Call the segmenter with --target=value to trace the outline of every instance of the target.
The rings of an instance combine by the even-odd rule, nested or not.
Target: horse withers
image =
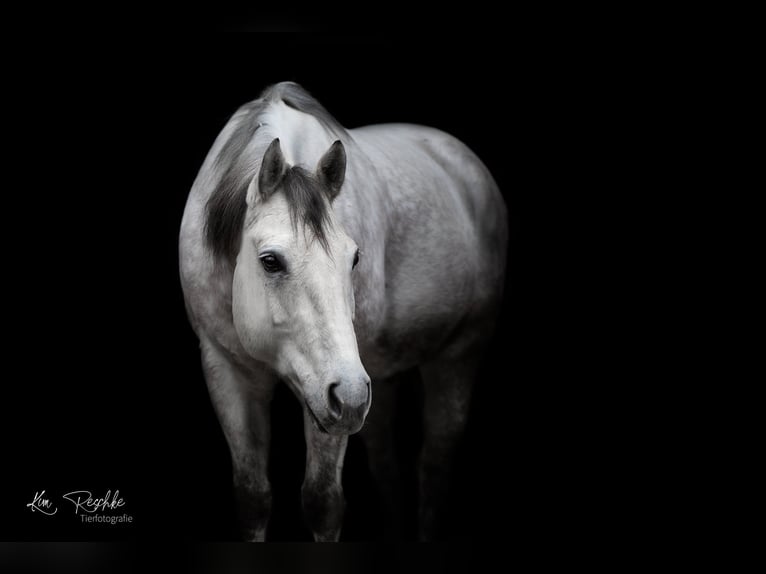
[[[316,541],[339,540],[344,508],[341,475],[348,436],[362,430],[373,474],[379,481],[387,509],[395,508],[395,461],[392,436],[394,380],[402,373],[417,366],[424,384],[423,445],[420,460],[419,534],[424,540],[434,537],[439,507],[446,494],[449,464],[466,422],[471,390],[501,302],[506,258],[507,228],[505,204],[491,175],[478,158],[456,138],[432,128],[401,124],[378,125],[346,130],[297,83],[280,83],[265,90],[260,98],[241,107],[218,135],[190,191],[180,231],[180,273],[189,319],[200,341],[203,369],[210,396],[230,448],[235,492],[246,539],[264,541],[271,507],[271,491],[267,468],[270,439],[270,404],[276,384],[284,381],[302,404],[307,455],[302,494],[304,513]]]

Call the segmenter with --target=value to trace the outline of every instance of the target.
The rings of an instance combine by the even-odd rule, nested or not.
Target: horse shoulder
[[[180,278],[188,317],[192,327],[200,339],[206,338],[214,341],[226,350],[238,354],[242,352],[234,329],[231,313],[232,272],[226,262],[217,262],[213,253],[206,243],[204,235],[204,213],[206,196],[193,188],[188,200],[182,221],[179,242],[179,264]]]
[[[405,125],[372,126],[355,132],[375,165],[376,174],[385,181],[385,196],[380,203],[388,216],[385,251],[385,317],[375,342],[383,355],[423,355],[447,336],[482,304],[484,274],[493,266],[502,265],[499,259],[485,252],[491,241],[484,238],[483,223],[495,228],[499,222],[488,220],[502,218],[492,211],[505,213],[502,200],[489,172],[473,153],[457,139],[436,129]]]

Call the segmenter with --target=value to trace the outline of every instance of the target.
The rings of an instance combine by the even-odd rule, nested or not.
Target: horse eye
[[[271,254],[266,254],[259,258],[264,269],[268,273],[276,273],[284,269],[279,260],[275,255]]]
[[[356,267],[359,262],[360,254],[358,248],[355,254],[352,266],[352,269]]]

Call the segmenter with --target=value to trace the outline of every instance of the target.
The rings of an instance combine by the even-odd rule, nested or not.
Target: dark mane
[[[280,100],[290,107],[313,116],[340,139],[345,131],[323,106],[296,83],[284,82],[267,88],[258,99],[242,106],[237,113],[244,112],[244,116],[222,147],[214,162],[214,169],[221,170],[222,174],[206,204],[205,223],[205,240],[217,258],[234,262],[238,253],[247,208],[246,197],[248,187],[253,178],[257,175],[265,148],[257,149],[251,144],[262,126],[261,119],[269,104]],[[287,199],[293,224],[303,223],[327,249],[325,229],[328,218],[328,209],[324,191],[318,181],[303,168],[294,167],[288,170],[280,187]]]

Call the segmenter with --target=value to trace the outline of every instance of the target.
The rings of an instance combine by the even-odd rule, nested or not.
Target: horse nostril
[[[333,383],[329,385],[328,392],[328,405],[330,414],[336,419],[342,418],[344,402],[337,394],[335,389],[339,386],[339,383]]]

